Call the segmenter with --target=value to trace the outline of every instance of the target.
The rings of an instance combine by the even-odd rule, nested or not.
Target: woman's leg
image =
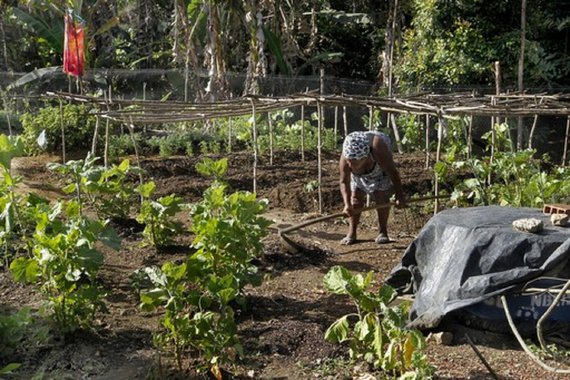
[[[349,227],[348,232],[346,237],[341,240],[341,244],[348,245],[352,244],[356,242],[357,236],[357,228],[359,223],[360,217],[360,212],[349,217]],[[364,207],[365,192],[357,189],[352,192],[351,199],[351,203],[354,209],[360,209]]]
[[[389,242],[387,226],[390,212],[390,207],[386,207],[377,210],[379,229],[379,234],[375,241],[380,244]],[[377,205],[383,204],[387,204],[389,201],[390,195],[389,191],[375,191],[374,194],[375,201]]]

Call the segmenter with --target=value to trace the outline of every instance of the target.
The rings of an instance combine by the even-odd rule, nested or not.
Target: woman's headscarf
[[[348,134],[346,137],[343,144],[343,154],[347,159],[352,160],[356,160],[364,158],[369,156],[370,152],[370,140],[367,132],[358,131]]]

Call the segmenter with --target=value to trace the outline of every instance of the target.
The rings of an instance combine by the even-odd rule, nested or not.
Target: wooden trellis
[[[348,132],[346,113],[347,107],[359,107],[369,110],[371,117],[374,110],[389,113],[426,115],[426,137],[429,127],[429,117],[434,116],[439,119],[436,163],[440,158],[443,135],[442,130],[447,119],[468,116],[471,120],[473,116],[483,116],[495,118],[518,117],[534,117],[533,134],[538,116],[564,116],[568,118],[568,125],[566,130],[562,165],[566,165],[570,124],[570,94],[508,94],[478,95],[471,93],[435,94],[416,94],[398,97],[372,97],[352,95],[327,95],[310,92],[277,97],[249,95],[240,98],[212,103],[197,103],[177,101],[133,100],[105,98],[57,92],[47,96],[78,102],[92,103],[99,108],[97,116],[126,125],[141,125],[185,122],[250,115],[273,112],[300,106],[303,120],[305,108],[309,106],[317,107],[319,118],[319,136],[323,125],[324,107],[333,107],[335,111],[335,131],[338,121],[338,108],[343,107],[344,134]],[[253,183],[256,190],[257,157],[258,151],[254,149]],[[321,140],[318,146],[318,173],[322,173],[321,162]],[[429,161],[429,150],[426,146],[426,165]],[[257,138],[257,129],[254,122],[254,138]],[[322,200],[319,196],[319,210],[322,210]],[[322,179],[319,174],[319,194]],[[439,195],[436,177],[436,196]],[[467,135],[469,142],[471,126]]]

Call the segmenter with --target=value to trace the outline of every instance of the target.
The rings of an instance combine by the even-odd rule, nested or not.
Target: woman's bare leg
[[[384,243],[389,242],[387,226],[390,213],[390,208],[386,207],[377,210],[379,229],[379,234],[375,241],[378,243]],[[389,202],[390,194],[388,191],[375,191],[374,194],[375,201],[378,205],[382,204],[386,204]]]
[[[357,236],[357,228],[359,223],[360,217],[360,213],[356,213],[349,217],[349,227],[348,232],[346,237],[341,240],[341,244],[348,245],[352,244],[356,242]],[[351,203],[354,209],[361,209],[364,205],[365,193],[360,190],[356,190],[352,192],[351,199]]]

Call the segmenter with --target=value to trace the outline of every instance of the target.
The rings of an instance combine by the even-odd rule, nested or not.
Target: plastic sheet
[[[423,329],[436,327],[447,314],[499,294],[517,293],[526,282],[542,276],[569,278],[570,272],[569,258],[570,254],[570,228],[553,226],[540,209],[489,206],[446,210],[434,216],[426,225],[404,253],[401,264],[394,269],[387,282],[402,292],[413,292],[415,296],[410,315],[410,326]],[[522,218],[538,218],[544,222],[544,231],[535,234],[517,231],[512,226],[513,221]]]

